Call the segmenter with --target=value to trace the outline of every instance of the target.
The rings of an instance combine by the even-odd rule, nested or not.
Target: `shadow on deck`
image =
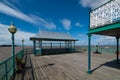
[[[99,66],[93,69],[92,72],[96,71],[98,69],[103,66],[112,67],[110,68],[120,69],[120,62],[117,62],[117,60],[114,60],[107,62],[103,64],[102,64]]]
[[[31,49],[26,49],[24,52],[24,56],[23,60],[25,63],[25,67],[24,69],[21,73],[17,73],[17,71],[14,76],[13,80],[34,80],[34,77],[32,65],[30,55],[32,51],[28,51]]]
[[[116,69],[120,69],[120,61],[118,64],[116,60],[114,60],[112,61],[107,62],[103,65],[106,66],[111,67]]]

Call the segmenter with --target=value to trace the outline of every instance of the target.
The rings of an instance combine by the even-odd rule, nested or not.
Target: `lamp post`
[[[8,30],[12,35],[12,51],[13,63],[13,74],[15,71],[15,56],[14,43],[14,35],[17,31],[17,29],[14,25],[12,21],[10,28],[9,26]]]
[[[24,50],[24,39],[22,39],[22,56],[23,58]]]
[[[24,39],[22,39],[22,49],[24,52]]]

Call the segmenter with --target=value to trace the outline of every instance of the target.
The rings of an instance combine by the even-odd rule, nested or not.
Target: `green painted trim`
[[[4,64],[5,62],[12,58],[12,56],[6,59],[1,62],[0,61],[0,65]]]
[[[39,54],[42,55],[42,50],[35,50],[36,53],[34,54],[37,55]]]
[[[88,12],[89,18],[88,16],[89,20],[88,18],[89,21],[88,24],[88,30],[90,30],[90,20],[91,8],[89,8],[89,14]]]
[[[15,58],[12,56],[10,57],[5,60],[1,62],[0,61],[0,66],[3,65],[4,65],[5,69],[4,67],[5,73],[3,76],[2,75],[0,79],[3,80],[9,80],[10,78],[9,72],[13,70],[14,67],[12,63],[10,67],[9,65],[10,68],[6,67],[8,66],[7,63],[8,62],[10,61],[8,60]],[[17,52],[17,54],[15,54],[15,57],[20,55],[18,54],[23,54],[22,57],[23,57],[24,54],[23,53],[23,50],[18,51],[20,52]],[[12,72],[12,74],[13,74],[13,73]]]
[[[71,53],[75,52],[75,48],[69,48],[68,51],[69,52]]]
[[[114,29],[120,28],[120,22],[119,22],[117,23],[116,23],[104,26],[92,29],[89,30],[88,34],[92,34],[103,31]]]
[[[15,50],[14,43],[15,45],[14,41],[15,39],[14,38],[14,34],[12,34],[12,50],[13,62],[13,73],[15,73]]]
[[[33,44],[34,56],[36,53],[36,43],[34,39]]]
[[[8,73],[7,68],[7,62],[5,62],[5,68],[6,80],[8,80],[8,76],[7,71]]]
[[[116,55],[117,63],[119,63],[119,37],[116,37],[116,43],[117,41],[116,50]]]
[[[87,71],[88,74],[92,74],[92,71]]]
[[[91,74],[91,34],[89,34],[88,37],[88,72],[86,73]]]

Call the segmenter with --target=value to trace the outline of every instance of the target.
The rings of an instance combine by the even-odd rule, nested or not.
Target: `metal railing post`
[[[8,80],[7,68],[7,61],[5,61],[5,72],[6,80]]]

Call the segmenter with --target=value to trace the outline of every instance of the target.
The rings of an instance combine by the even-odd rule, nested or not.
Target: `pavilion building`
[[[68,53],[75,52],[75,41],[76,43],[77,39],[72,38],[69,34],[56,32],[55,32],[41,31],[33,37],[30,37],[30,40],[33,41],[33,46],[34,54],[37,55],[46,55],[53,54],[64,53]]]

